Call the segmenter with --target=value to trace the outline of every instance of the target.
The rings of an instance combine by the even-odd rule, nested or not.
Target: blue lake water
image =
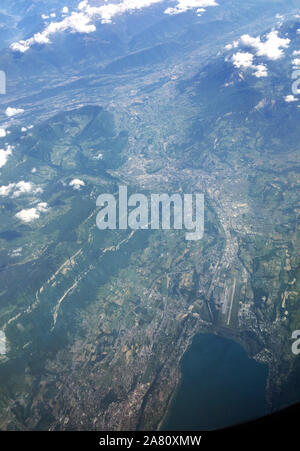
[[[242,346],[231,340],[211,334],[199,334],[194,339],[190,347],[185,354],[182,360],[182,376],[180,385],[173,399],[167,416],[161,430],[207,430],[220,428],[236,424],[262,416],[266,413],[265,389],[268,375],[268,367],[249,358]]]

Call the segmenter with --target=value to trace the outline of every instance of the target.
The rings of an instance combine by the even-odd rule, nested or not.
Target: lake
[[[262,416],[266,413],[266,405],[265,390],[268,373],[268,366],[249,358],[242,346],[231,340],[211,334],[199,334],[194,337],[193,342],[183,357],[181,365],[182,375],[181,381],[162,426],[161,430],[207,430],[216,429],[236,424]]]

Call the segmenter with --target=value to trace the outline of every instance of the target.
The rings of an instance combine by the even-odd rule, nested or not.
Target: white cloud
[[[58,22],[50,22],[42,32],[37,33],[32,37],[26,40],[21,40],[12,44],[10,46],[13,51],[18,51],[23,53],[29,50],[32,45],[38,43],[46,44],[50,42],[50,37],[57,33],[66,31],[82,33],[89,33],[94,32],[96,28],[92,21],[95,19],[100,19],[102,23],[110,23],[113,17],[124,12],[138,10],[144,8],[153,4],[162,2],[164,0],[124,0],[119,3],[106,3],[99,7],[90,6],[87,0],[79,3],[77,12],[72,12],[62,20]]]
[[[27,223],[30,222],[31,222],[39,218],[41,216],[36,208],[31,208],[29,209],[24,209],[18,212],[15,216],[23,222]]]
[[[47,203],[43,202],[41,202],[35,207],[28,209],[24,209],[18,212],[15,216],[20,220],[23,222],[28,223],[33,221],[39,219],[41,213],[45,213],[48,209],[48,207]]]
[[[14,43],[10,46],[13,51],[18,51],[23,53],[29,50],[33,44],[45,44],[50,43],[50,36],[60,32],[67,31],[83,33],[87,33],[94,32],[96,29],[95,25],[90,24],[90,17],[83,13],[79,12],[74,12],[69,16],[68,16],[59,22],[52,22],[41,32],[37,33],[32,37],[26,40],[21,40],[18,42]]]
[[[91,19],[95,18],[99,18],[102,23],[111,23],[112,19],[116,16],[128,12],[132,12],[146,8],[158,3],[161,3],[165,0],[124,0],[118,3],[106,3],[98,7],[90,6],[88,1],[84,0],[78,5],[78,9],[82,11]]]
[[[16,115],[21,114],[24,112],[24,109],[20,109],[16,108],[8,107],[5,112],[6,116],[11,117]]]
[[[2,128],[0,128],[0,139],[2,137],[6,137],[6,130]]]
[[[40,202],[39,204],[38,202],[37,209],[39,212],[43,212],[43,213],[47,211],[48,211],[48,204],[45,202]]]
[[[254,76],[258,77],[256,78],[267,77],[268,75],[268,70],[266,66],[262,64],[258,65],[253,67],[255,68]]]
[[[19,181],[15,186],[13,194],[13,197],[18,197],[23,194],[36,194],[41,193],[43,192],[42,188],[38,187],[37,187],[32,183],[31,182]]]
[[[253,67],[253,61],[254,57],[251,53],[247,52],[236,52],[232,57],[233,65],[237,68],[244,68]]]
[[[300,55],[300,50],[295,50],[294,52],[293,50],[293,55],[296,56]]]
[[[0,196],[10,196],[10,195],[14,198],[18,197],[24,194],[35,194],[42,193],[42,188],[38,187],[36,187],[33,183],[29,182],[21,181],[17,183],[11,183],[7,185],[0,186]]]
[[[10,195],[11,192],[15,186],[15,185],[16,184],[12,183],[6,186],[5,185],[1,186],[0,187],[0,196],[1,196],[5,197]]]
[[[112,3],[106,2],[100,6],[91,6],[87,0],[83,0],[78,5],[77,11],[69,12],[68,8],[64,6],[62,13],[69,14],[60,21],[49,23],[43,31],[36,33],[33,37],[13,43],[10,47],[13,51],[18,51],[23,53],[29,50],[32,45],[37,44],[46,44],[50,43],[50,37],[57,33],[66,31],[82,33],[90,33],[95,31],[96,27],[93,22],[99,20],[103,23],[111,23],[114,17],[129,12],[135,12],[159,3],[163,3],[165,0],[123,0],[118,3]],[[176,14],[184,12],[191,9],[195,9],[200,14],[205,11],[206,7],[218,5],[215,0],[172,0],[177,2],[175,7],[166,9],[165,14]],[[46,15],[42,15],[43,18],[50,18]]]
[[[176,0],[177,2],[178,3],[174,7],[170,7],[165,10],[165,14],[169,14],[171,15],[183,13],[189,10],[194,9],[199,13],[201,13],[206,12],[204,8],[214,6],[218,6],[218,3],[214,0]]]
[[[249,46],[255,49],[257,56],[265,56],[272,60],[276,60],[280,58],[284,55],[283,49],[287,48],[290,43],[290,39],[286,38],[280,38],[278,35],[278,31],[274,30],[268,33],[264,41],[259,37],[254,38],[247,34],[241,36],[241,42],[245,45]]]
[[[8,158],[12,153],[13,148],[10,146],[8,146],[7,149],[0,149],[0,168],[4,166],[6,163],[8,159]]]
[[[254,56],[254,55],[248,52],[237,52],[232,56],[232,60],[234,67],[239,68],[237,69],[243,68],[245,69],[250,68],[254,70],[253,75],[258,78],[265,77],[267,77],[268,73],[268,70],[266,66],[262,64],[257,65],[253,64]]]
[[[233,65],[237,68],[253,68],[253,75],[258,78],[264,77],[268,77],[268,67],[264,64],[254,64],[254,57],[262,57],[264,56],[272,60],[276,60],[280,58],[284,55],[284,49],[289,47],[290,39],[286,38],[280,38],[278,35],[278,31],[274,30],[269,33],[266,36],[263,41],[260,37],[253,37],[247,34],[241,36],[240,41],[235,41],[235,44],[229,44],[224,48],[227,50],[237,47],[236,43],[240,43],[246,46],[253,48],[254,54],[244,51],[239,51],[232,56]],[[299,59],[294,59],[294,65],[298,60]]]
[[[12,250],[11,249],[10,256],[11,257],[15,258],[21,256],[22,254],[22,252],[23,248],[21,247],[17,248],[16,248]]]
[[[49,15],[43,14],[42,13],[41,18],[45,20],[48,19],[49,19]]]
[[[65,5],[62,9],[62,13],[64,14],[68,14],[69,10],[70,9],[66,6]]]
[[[10,47],[13,51],[17,51],[23,53],[25,53],[28,49],[29,51],[30,46],[35,42],[33,40],[31,43],[31,38],[29,41],[29,39],[26,41],[22,40],[18,42],[12,43]]]
[[[292,64],[296,66],[300,66],[300,58],[295,58],[294,60],[293,58]]]
[[[78,5],[78,9],[81,10],[85,9],[88,5],[88,0],[85,0],[81,1]]]
[[[72,179],[74,180],[70,181],[69,186],[73,187],[74,190],[80,190],[81,188],[81,187],[85,186],[85,182],[79,179]]]
[[[230,50],[234,48],[237,48],[239,43],[239,42],[240,41],[236,40],[234,41],[230,44],[227,44],[225,47],[226,50]]]
[[[289,103],[292,102],[294,102],[298,100],[294,95],[288,95],[285,97],[285,101]]]
[[[18,197],[23,194],[33,194],[42,193],[42,188],[38,187],[36,187],[33,183],[29,182],[21,181],[16,184],[15,190],[13,194],[13,197]]]

